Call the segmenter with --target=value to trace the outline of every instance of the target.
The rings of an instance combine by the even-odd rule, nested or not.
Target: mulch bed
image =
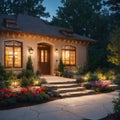
[[[17,103],[13,106],[14,105],[5,107],[0,107],[0,110],[7,110],[17,108],[30,106],[37,105],[45,103],[59,99],[61,99],[61,97],[50,97],[49,100],[45,101],[41,103]]]
[[[120,120],[120,114],[117,114],[113,113],[115,114],[111,114],[107,116],[105,118],[99,119],[102,120]]]

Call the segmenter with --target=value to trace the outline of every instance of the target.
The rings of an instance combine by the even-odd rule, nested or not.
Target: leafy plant
[[[41,71],[39,70],[36,71],[36,76],[39,77],[40,77],[41,73]]]
[[[120,74],[117,74],[115,80],[113,81],[114,83],[119,85],[120,87]]]
[[[64,65],[62,60],[61,57],[59,63],[58,67],[58,71],[62,73],[64,72]]]
[[[25,77],[22,77],[22,78],[20,82],[21,86],[24,87],[32,85],[32,80]]]
[[[119,96],[113,100],[113,107],[114,105],[113,109],[114,107],[114,112],[118,114],[120,114],[120,93]]]
[[[84,79],[80,77],[81,78],[77,78],[76,81],[77,83],[81,83],[84,82]]]
[[[87,84],[84,84],[84,87],[87,89],[91,89],[92,87],[93,86],[89,83],[85,83]]]
[[[89,82],[94,81],[98,81],[98,78],[96,74],[93,74],[91,73],[88,78],[88,80]]]
[[[65,70],[63,73],[63,76],[67,78],[72,78],[73,77],[73,73],[69,70]]]

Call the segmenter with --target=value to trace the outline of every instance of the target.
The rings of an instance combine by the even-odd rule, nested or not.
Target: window
[[[18,29],[18,25],[16,20],[14,19],[4,19],[4,26],[11,29]]]
[[[65,65],[76,65],[76,48],[72,46],[64,46],[62,50],[62,60]]]
[[[6,41],[5,44],[5,67],[10,68],[10,67],[15,68],[21,68],[22,66],[22,43],[17,41],[11,40],[13,41]]]

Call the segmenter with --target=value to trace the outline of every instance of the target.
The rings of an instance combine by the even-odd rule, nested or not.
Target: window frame
[[[76,51],[76,47],[75,47],[71,45],[66,45],[64,46],[63,46],[62,50],[62,54],[63,54],[63,50],[64,51],[66,51],[64,52],[69,51],[69,52],[74,51],[75,53],[75,62],[74,60],[75,64],[71,64],[71,60],[69,56],[69,64],[64,64],[66,66],[76,66]],[[63,59],[63,55],[62,56],[62,59],[63,63],[64,63]],[[67,49],[67,47],[68,47],[68,48]],[[70,49],[71,48],[73,49]]]
[[[19,41],[15,40],[8,40],[8,41],[4,41],[4,64],[5,68],[22,68],[23,66],[23,43]],[[7,66],[6,63],[6,47],[12,47],[13,55],[12,54],[13,57],[12,66]],[[20,67],[16,67],[15,64],[15,56],[14,55],[16,46],[17,48],[18,46],[21,50],[20,53],[21,51],[21,56],[20,56],[21,58],[20,63],[21,61],[21,66]],[[10,45],[6,45],[7,42],[9,43],[9,42],[14,44]],[[19,43],[22,45],[19,46],[15,45],[15,43]]]

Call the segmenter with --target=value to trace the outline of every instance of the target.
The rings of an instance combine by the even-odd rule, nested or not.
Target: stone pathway
[[[118,95],[118,92],[114,91],[116,92],[107,93],[105,94],[93,95],[78,97],[70,98],[66,98],[57,100],[42,104],[29,107],[25,107],[16,109],[6,110],[0,111],[0,120],[83,120],[86,118],[88,118],[92,120],[98,120],[103,117],[113,112],[112,100]]]
[[[83,87],[80,87],[80,85],[76,83],[76,79],[67,78],[54,76],[42,76],[43,79],[44,77],[47,81],[47,83],[48,84],[44,85],[50,88],[54,89],[54,91],[56,91],[63,97],[61,98],[72,97],[82,96],[84,95],[93,94],[94,92],[94,90],[87,90]]]

